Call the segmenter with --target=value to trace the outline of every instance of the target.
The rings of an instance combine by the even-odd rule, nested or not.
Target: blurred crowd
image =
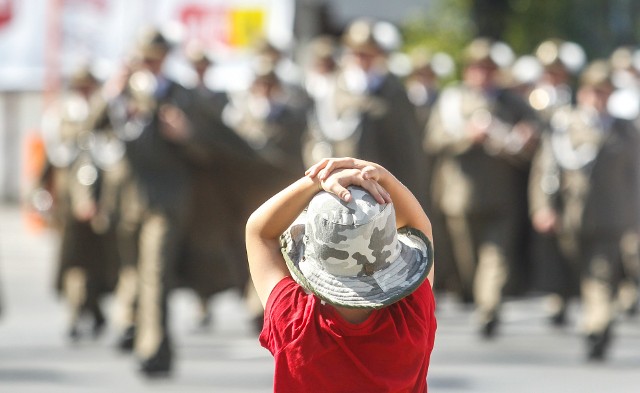
[[[305,169],[323,157],[350,156],[378,162],[391,171],[417,195],[432,220],[436,253],[436,288],[439,293],[451,293],[476,311],[479,335],[489,340],[499,333],[501,309],[505,296],[541,293],[549,295],[549,322],[556,327],[566,325],[570,300],[580,298],[587,359],[605,360],[617,317],[638,313],[640,189],[639,132],[640,53],[634,48],[619,48],[608,59],[588,59],[577,44],[553,38],[540,44],[534,53],[516,56],[506,43],[480,37],[468,43],[457,74],[451,56],[420,47],[401,54],[398,33],[386,22],[359,18],[348,26],[342,37],[318,37],[305,46],[301,60],[265,41],[256,46],[252,58],[253,81],[245,91],[220,91],[207,84],[206,74],[217,66],[198,45],[174,45],[156,28],[143,32],[122,67],[104,81],[96,77],[89,66],[76,70],[62,95],[43,114],[42,133],[47,161],[28,199],[32,207],[42,213],[60,234],[57,287],[69,308],[68,338],[75,341],[100,335],[108,319],[121,331],[118,348],[136,353],[142,373],[153,376],[171,372],[174,349],[168,324],[168,298],[173,288],[191,288],[199,299],[199,325],[212,324],[209,300],[217,293],[234,288],[242,294],[256,330],[261,328],[262,310],[248,277],[243,236],[246,217],[266,198],[303,174]],[[163,72],[167,55],[181,50],[198,77],[197,85],[185,87]],[[101,301],[112,294],[115,311],[106,316]]]

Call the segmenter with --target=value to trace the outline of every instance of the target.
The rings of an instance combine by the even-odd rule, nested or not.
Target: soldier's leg
[[[585,247],[584,269],[581,284],[581,294],[583,305],[583,322],[584,330],[587,341],[587,357],[591,360],[603,360],[609,347],[612,325],[616,312],[615,294],[617,285],[615,264],[619,261],[618,245],[610,242],[591,239],[591,244]]]
[[[86,299],[86,274],[83,268],[77,267],[68,267],[63,275],[63,291],[65,299],[69,308],[69,338],[75,341],[80,338],[79,324],[81,316]]]
[[[136,325],[135,351],[141,362],[141,371],[147,374],[169,372],[172,364],[172,351],[167,323],[168,317],[167,313],[168,299],[172,276],[172,267],[178,252],[178,245],[181,238],[180,225],[163,212],[150,212],[146,216],[141,229],[140,238],[139,281],[139,292]]]
[[[513,236],[514,221],[508,216],[485,218],[478,218],[474,220],[473,233],[480,241],[478,248],[478,262],[474,283],[474,294],[476,301],[478,317],[481,325],[481,334],[487,338],[494,336],[499,319],[503,290],[507,281],[509,268],[508,260],[515,240]]]
[[[623,236],[621,243],[621,249],[623,268],[623,277],[618,290],[618,301],[620,310],[629,316],[633,316],[638,313],[640,290],[640,246],[638,236],[635,232],[631,231]]]
[[[475,247],[475,243],[473,238],[469,220],[466,217],[446,216],[446,225],[448,230],[457,272],[460,282],[461,292],[461,296],[464,303],[473,303],[473,284],[476,271],[477,257]]]
[[[117,344],[118,348],[125,351],[131,351],[134,345],[135,329],[135,319],[137,303],[138,287],[138,272],[137,264],[139,253],[139,222],[128,221],[125,216],[117,227],[116,239],[120,260],[120,266],[118,274],[118,280],[115,292],[115,297],[114,320],[116,325],[121,332]]]

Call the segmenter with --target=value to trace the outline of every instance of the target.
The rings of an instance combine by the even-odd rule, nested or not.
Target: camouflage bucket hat
[[[433,250],[431,242],[422,232],[411,228],[396,230],[395,211],[392,204],[380,204],[364,189],[353,186],[349,188],[353,199],[348,203],[327,192],[320,192],[312,200],[306,210],[281,237],[282,252],[294,279],[303,287],[330,304],[353,308],[380,308],[393,303],[412,293],[426,278],[433,265]]]

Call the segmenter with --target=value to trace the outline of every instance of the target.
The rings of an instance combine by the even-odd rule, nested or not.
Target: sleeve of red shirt
[[[270,294],[265,308],[264,321],[264,326],[259,338],[261,345],[270,351],[274,355],[280,351],[285,345],[295,340],[299,333],[302,326],[304,326],[306,319],[310,317],[313,296],[309,295],[290,277],[285,277],[276,285]]]

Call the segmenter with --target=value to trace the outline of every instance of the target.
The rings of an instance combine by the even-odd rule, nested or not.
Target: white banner
[[[48,69],[61,76],[66,75],[79,64],[89,61],[105,66],[105,71],[116,65],[132,48],[140,28],[151,25],[176,33],[183,42],[198,41],[211,51],[223,69],[225,62],[235,63],[246,54],[246,50],[258,38],[265,36],[282,47],[291,43],[293,20],[293,0],[61,0],[0,0],[0,90],[39,90],[44,88]],[[55,56],[48,56],[47,51],[52,51]]]

